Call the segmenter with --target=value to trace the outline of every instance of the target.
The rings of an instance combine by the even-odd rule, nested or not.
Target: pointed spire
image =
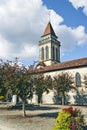
[[[48,22],[47,26],[42,36],[42,37],[48,35],[48,34],[52,34],[53,35],[57,38],[57,36],[56,35],[50,22]]]

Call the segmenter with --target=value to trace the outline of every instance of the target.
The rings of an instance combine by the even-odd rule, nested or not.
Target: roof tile
[[[74,60],[60,63],[54,64],[50,66],[47,66],[43,68],[37,70],[37,74],[39,72],[46,72],[58,70],[68,69],[73,68],[82,67],[87,66],[87,58],[82,58],[80,59]]]
[[[50,22],[47,24],[47,26],[42,36],[42,37],[45,36],[49,34],[51,34],[57,37],[56,35]]]

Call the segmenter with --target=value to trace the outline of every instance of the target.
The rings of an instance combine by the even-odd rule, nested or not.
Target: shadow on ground
[[[35,115],[28,115],[25,117],[32,117],[30,118],[35,117],[48,118],[56,118],[58,114],[58,112],[52,112],[48,113],[44,113]]]
[[[45,113],[31,114],[27,113],[26,116],[27,117],[23,117],[21,113],[21,115],[17,114],[19,115],[5,115],[7,114],[3,115],[0,115],[0,118],[6,117],[4,118],[14,120],[17,119],[15,120],[19,119],[17,120],[22,119],[20,120],[25,119],[26,120],[27,119],[31,119],[39,117],[42,118],[54,118],[55,120],[56,116],[57,118],[58,112],[54,112],[46,113],[45,111]]]
[[[87,130],[87,126],[85,126],[84,125],[83,130]]]
[[[44,110],[42,111],[49,110],[58,110],[60,108],[57,107],[47,106],[43,105],[45,106],[34,105],[31,105],[27,104],[26,106],[25,104],[25,109],[28,110],[32,111],[39,110]],[[22,110],[22,105],[20,104],[16,104],[18,105],[8,107],[7,109],[10,110]]]

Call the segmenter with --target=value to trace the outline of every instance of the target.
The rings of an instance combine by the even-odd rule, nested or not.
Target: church
[[[52,77],[59,74],[63,72],[71,73],[73,75],[75,84],[75,88],[76,86],[79,92],[79,97],[77,94],[75,90],[70,90],[72,91],[68,92],[70,105],[71,104],[76,104],[78,102],[77,104],[79,105],[87,105],[87,88],[84,86],[83,81],[84,75],[87,75],[87,57],[85,58],[63,62],[60,61],[60,49],[61,45],[59,40],[58,42],[58,37],[56,35],[52,26],[50,22],[48,22],[48,23],[42,36],[41,35],[41,40],[39,42],[39,62],[37,66],[36,67],[36,73],[43,73],[46,77],[46,75],[50,75]],[[42,103],[45,104],[55,104],[54,95],[54,91],[50,90],[51,91],[47,94],[45,93],[43,94]],[[33,104],[37,103],[37,99],[36,95],[34,95],[32,101]]]

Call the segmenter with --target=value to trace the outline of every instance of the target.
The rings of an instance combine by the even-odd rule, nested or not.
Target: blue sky
[[[87,20],[87,16],[83,14],[85,13],[82,12],[82,8],[80,8],[77,10],[74,8],[68,0],[43,0],[44,4],[50,9],[52,9],[56,11],[56,13],[57,13],[64,18],[64,23],[68,26],[75,27],[79,25],[81,25],[86,26],[86,29],[87,27],[86,20]],[[87,32],[87,28],[86,30]]]
[[[87,57],[87,0],[8,0],[10,1],[4,0],[0,0],[0,58],[3,59],[9,59],[7,60],[13,59],[18,56],[19,61],[23,62],[23,64],[28,65],[30,65],[34,63],[34,61],[39,61],[39,49],[38,44],[46,26],[49,20],[49,14],[48,16],[49,11],[51,12],[50,19],[52,25],[56,34],[58,37],[58,39],[61,43],[61,62],[64,61],[72,60]]]
[[[83,8],[80,7],[77,11],[68,0],[43,0],[44,4],[50,9],[56,10],[54,11],[64,18],[64,22],[61,24],[64,24],[68,26],[68,27],[72,27],[73,28],[77,27],[81,25],[85,27],[85,31],[87,34],[87,15],[82,12]],[[70,60],[77,59],[85,57],[87,57],[87,40],[85,44],[84,42],[84,44],[79,46],[75,45],[74,44],[73,50],[69,51],[67,50],[64,55],[65,56],[61,57],[61,61],[65,61]],[[62,47],[62,42],[61,45]]]

